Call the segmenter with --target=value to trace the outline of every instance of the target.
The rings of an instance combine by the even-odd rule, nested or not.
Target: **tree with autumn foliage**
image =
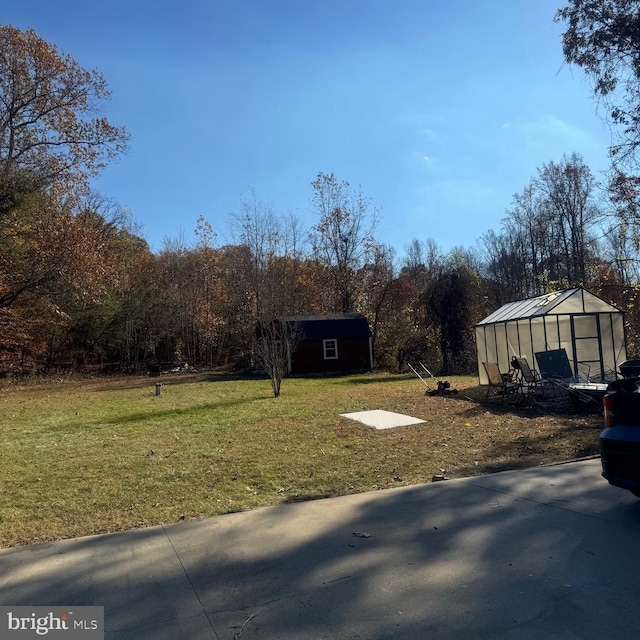
[[[69,213],[77,208],[79,196],[88,192],[88,178],[126,149],[128,136],[124,129],[110,124],[106,118],[95,115],[101,105],[110,95],[104,79],[98,72],[85,70],[71,57],[61,52],[31,30],[23,31],[11,26],[0,26],[0,219],[4,258],[0,268],[0,307],[11,305],[24,293],[50,285],[64,266],[56,252],[65,253],[75,246],[64,243],[74,236],[64,228],[70,223]],[[34,269],[33,258],[37,254],[39,262]],[[57,246],[52,256],[53,240]]]
[[[73,58],[46,41],[32,30],[22,31],[12,26],[0,26],[0,174],[5,190],[7,184],[25,182],[27,177],[40,187],[49,187],[53,184],[60,184],[69,189],[70,185],[79,182],[86,186],[86,178],[97,174],[106,163],[125,151],[129,137],[124,129],[113,125],[105,118],[98,115],[101,104],[111,96],[105,80],[100,73],[82,68]]]
[[[610,150],[614,160],[637,162],[637,152],[640,147],[640,92],[638,88],[640,77],[640,3],[636,0],[568,0],[567,4],[556,12],[556,21],[564,23],[565,29],[562,38],[563,51],[566,62],[580,66],[592,83],[594,97],[605,107],[605,118],[613,124],[615,129],[614,142]]]
[[[42,351],[45,339],[35,327],[69,325],[69,316],[59,303],[83,282],[91,289],[100,260],[100,251],[87,219],[77,215],[82,211],[82,198],[89,194],[88,179],[127,148],[128,136],[123,128],[114,126],[98,114],[102,103],[110,97],[104,78],[98,72],[85,70],[71,57],[61,52],[31,30],[22,31],[12,26],[0,26],[0,304],[2,333],[0,343],[15,344],[15,336],[36,351]]]

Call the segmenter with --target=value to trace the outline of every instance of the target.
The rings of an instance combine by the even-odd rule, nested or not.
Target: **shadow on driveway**
[[[637,604],[640,598],[640,512],[635,497],[607,485],[599,476],[599,460],[587,461],[268,508],[142,530],[5,550],[0,552],[0,600],[3,605],[104,605],[106,638],[277,638],[281,639],[360,638],[374,639],[445,638],[636,638],[640,622]]]

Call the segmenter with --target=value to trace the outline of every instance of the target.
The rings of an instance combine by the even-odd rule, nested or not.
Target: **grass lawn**
[[[422,384],[414,376],[377,374],[331,378],[284,380],[280,399],[273,399],[268,379],[236,379],[214,374],[184,374],[176,377],[55,380],[0,386],[0,545],[5,547],[178,521],[266,505],[360,492],[431,481],[437,473],[453,478],[560,461],[596,453],[602,418],[596,415],[544,413],[534,408],[507,408],[478,402],[485,396],[475,377],[448,377],[460,394],[443,397],[425,396]],[[383,409],[422,418],[426,423],[379,432],[338,415],[368,409]],[[154,382],[163,382],[162,395],[154,395]]]

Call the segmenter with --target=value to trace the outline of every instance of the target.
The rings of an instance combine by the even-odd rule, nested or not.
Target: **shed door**
[[[601,336],[599,318],[597,314],[572,316],[571,321],[573,339],[574,371],[580,376],[594,380],[600,380],[604,378],[604,368],[602,354]]]

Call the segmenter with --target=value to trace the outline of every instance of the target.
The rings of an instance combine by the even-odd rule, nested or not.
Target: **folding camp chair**
[[[487,394],[485,400],[489,401],[489,395],[493,389],[495,395],[501,395],[503,404],[505,399],[511,396],[515,396],[518,392],[519,388],[519,384],[514,382],[510,374],[502,374],[497,363],[483,362],[483,365],[487,374],[488,382]]]
[[[543,395],[543,381],[537,370],[531,368],[526,357],[512,357],[512,367],[516,370],[519,383],[519,390],[522,395],[532,396],[539,396]]]

